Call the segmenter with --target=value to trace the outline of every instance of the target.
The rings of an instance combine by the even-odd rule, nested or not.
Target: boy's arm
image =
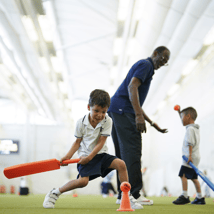
[[[189,155],[188,162],[186,163],[193,162],[192,157],[192,146],[189,146]]]
[[[169,131],[166,129],[161,129],[157,124],[152,121],[151,120],[145,113],[143,110],[144,109],[142,109],[145,120],[150,123],[150,125],[154,127],[155,129],[162,133],[166,133]]]
[[[97,144],[92,151],[87,157],[81,157],[81,160],[77,163],[84,165],[86,164],[93,159],[96,154],[102,149],[106,141],[107,137],[108,136],[100,136],[100,137]]]
[[[70,149],[66,155],[62,158],[61,158],[60,162],[62,162],[64,160],[71,159],[71,158],[78,149],[79,149],[81,141],[82,141],[82,138],[77,138],[73,144],[72,145]],[[67,165],[68,164],[63,164],[63,166]]]

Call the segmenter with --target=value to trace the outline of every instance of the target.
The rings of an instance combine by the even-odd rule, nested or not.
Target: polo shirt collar
[[[89,126],[90,125],[91,126],[90,122],[89,121],[89,117],[90,113],[88,113],[85,117],[83,121],[83,124]],[[101,127],[106,121],[107,114],[104,119],[99,123],[97,124],[96,128]]]

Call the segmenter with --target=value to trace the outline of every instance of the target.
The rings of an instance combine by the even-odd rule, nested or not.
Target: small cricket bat
[[[195,171],[204,181],[214,192],[214,185],[201,171],[191,162],[188,163]],[[184,154],[182,157],[187,163],[188,159]]]
[[[60,169],[60,166],[63,164],[77,163],[80,161],[79,157],[78,159],[74,159],[64,160],[61,165],[60,160],[55,159],[51,159],[38,161],[29,163],[20,164],[5,168],[4,171],[4,175],[9,179],[24,176],[39,173],[53,170]]]

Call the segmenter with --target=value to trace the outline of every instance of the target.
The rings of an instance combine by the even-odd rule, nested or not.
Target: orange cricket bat
[[[62,165],[59,160],[55,159],[47,159],[49,160],[44,160],[28,163],[20,164],[5,168],[4,171],[4,175],[9,179],[24,176],[39,173],[53,170],[60,169],[61,164]],[[79,158],[78,159],[74,159],[64,160],[62,163],[64,164],[77,163],[81,160]]]

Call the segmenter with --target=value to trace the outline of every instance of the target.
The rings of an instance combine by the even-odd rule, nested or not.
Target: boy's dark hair
[[[108,93],[106,91],[98,89],[93,90],[90,94],[89,101],[89,106],[92,107],[95,105],[101,106],[102,108],[107,107],[109,108],[110,104],[110,97]]]
[[[182,113],[186,114],[184,115],[190,114],[191,118],[195,121],[197,117],[197,112],[193,107],[189,107],[184,109],[180,112]]]

